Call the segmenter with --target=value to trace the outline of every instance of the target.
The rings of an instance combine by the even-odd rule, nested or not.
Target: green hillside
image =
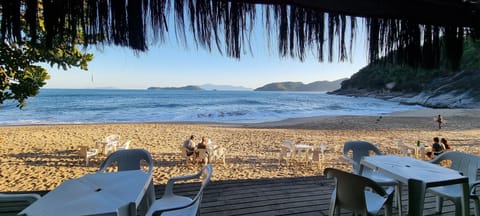
[[[329,93],[356,96],[364,96],[395,100],[403,103],[420,105],[439,108],[480,108],[480,71],[480,42],[465,41],[464,45],[463,56],[458,70],[453,70],[449,69],[450,67],[444,57],[439,57],[443,65],[437,69],[427,69],[420,67],[412,67],[390,63],[380,62],[370,64],[363,68],[348,79],[341,83],[341,88]]]
[[[427,69],[419,67],[416,68],[403,65],[381,62],[369,64],[356,73],[348,80],[342,82],[341,88],[338,92],[344,91],[350,89],[364,90],[368,91],[373,90],[387,90],[395,92],[412,93],[419,92],[423,90],[427,90],[431,88],[430,83],[436,78],[453,76],[460,73],[476,71],[480,71],[480,42],[467,41],[464,45],[463,57],[461,62],[460,69],[454,71],[449,69],[448,65],[444,64],[438,69]],[[446,62],[443,57],[441,57],[441,62]]]

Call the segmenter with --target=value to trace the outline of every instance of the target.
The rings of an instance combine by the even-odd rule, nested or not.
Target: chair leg
[[[395,193],[396,193],[395,195],[397,200],[396,201],[398,212],[400,216],[402,216],[402,189],[400,181],[396,186],[395,189],[396,190]]]
[[[390,201],[386,203],[384,207],[385,211],[385,216],[392,216],[392,207],[393,203],[390,199]]]
[[[439,196],[436,196],[436,212],[441,214],[442,212],[443,202],[443,198]]]
[[[336,191],[335,188],[331,196],[331,199],[329,207],[329,216],[341,215],[340,214],[340,210],[336,205]]]
[[[474,199],[474,204],[475,216],[480,216],[480,203],[479,199]]]

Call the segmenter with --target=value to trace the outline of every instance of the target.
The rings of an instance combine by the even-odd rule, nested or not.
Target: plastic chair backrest
[[[79,152],[78,152],[80,157],[85,158],[87,157],[88,147],[86,146],[80,146],[79,148]]]
[[[148,164],[149,168],[147,172],[150,173],[153,171],[153,160],[150,153],[143,149],[127,149],[121,150],[116,151],[109,155],[106,159],[102,164],[98,172],[103,172],[110,166],[116,162],[117,167],[117,171],[136,170],[140,170],[143,161]]]
[[[114,134],[110,135],[105,138],[105,142],[118,142],[120,138],[121,137],[117,134]]]
[[[173,177],[169,179],[165,188],[164,194],[160,200],[165,199],[173,198],[178,196],[174,195],[173,190],[175,181],[184,181],[199,178],[203,178],[201,185],[197,193],[190,203],[183,205],[165,209],[166,208],[156,208],[159,206],[155,206],[155,203],[152,205],[146,215],[176,215],[180,216],[187,215],[198,215],[198,210],[201,203],[202,198],[204,189],[210,181],[212,174],[212,164],[206,164],[198,173],[194,174],[185,176],[179,176]]]
[[[204,189],[210,181],[212,174],[212,165],[210,164],[208,164],[204,166],[200,172],[201,178],[203,178],[203,180],[200,188],[198,193],[197,193],[196,197],[199,196],[201,200],[201,196],[203,195],[203,191]],[[195,201],[195,198],[194,199]]]
[[[38,194],[32,193],[0,193],[0,215],[16,215],[22,211],[24,209],[37,200],[41,198],[42,197]]]
[[[322,154],[324,154],[327,149],[327,145],[323,144],[321,144],[319,148],[320,148]]]
[[[131,142],[131,140],[127,140],[123,145],[118,147],[117,149],[129,149],[130,146],[129,146]]]
[[[355,163],[352,163],[352,170],[354,173],[358,173],[360,162],[363,156],[370,156],[372,152],[377,155],[382,155],[382,152],[373,144],[369,142],[363,141],[349,141],[344,144],[343,155],[348,158],[352,159]],[[352,156],[350,157],[348,152],[352,152]]]
[[[477,179],[477,172],[480,167],[480,157],[474,155],[461,152],[457,151],[448,151],[439,155],[434,159],[429,162],[438,164],[442,161],[450,161],[450,168],[461,172],[463,176],[468,176],[469,180],[469,183],[474,183]]]
[[[351,173],[332,168],[326,168],[323,173],[329,178],[334,177],[336,180],[334,194],[332,194],[332,201],[335,205],[330,207],[333,208],[339,207],[342,208],[347,209],[358,214],[359,213],[366,215],[368,211],[367,206],[367,201],[365,195],[365,190],[370,187],[374,192],[381,196],[385,197],[385,201],[387,201],[386,195],[387,195],[386,191],[374,181],[368,178]]]

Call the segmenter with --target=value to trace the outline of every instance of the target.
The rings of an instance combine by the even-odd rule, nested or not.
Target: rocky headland
[[[406,104],[418,105],[435,108],[480,108],[480,71],[474,70],[465,70],[450,76],[445,76],[434,79],[423,87],[423,90],[414,92],[398,91],[394,91],[396,83],[394,82],[385,84],[383,88],[377,89],[353,88],[342,85],[342,88],[328,93],[343,95],[365,97],[371,97],[394,101]]]

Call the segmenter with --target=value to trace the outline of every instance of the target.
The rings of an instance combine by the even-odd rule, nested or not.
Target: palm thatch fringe
[[[251,52],[251,37],[259,18],[264,22],[269,42],[276,40],[279,56],[284,57],[292,57],[303,61],[308,53],[315,53],[318,61],[324,61],[326,53],[328,62],[334,61],[334,54],[338,55],[337,61],[347,61],[351,58],[358,27],[357,17],[343,14],[338,12],[326,11],[300,4],[288,4],[282,1],[265,1],[260,5],[246,1],[210,0],[30,0],[21,1],[0,0],[0,28],[1,38],[4,43],[21,43],[25,42],[34,43],[44,43],[50,47],[60,43],[75,44],[82,43],[86,46],[93,44],[111,44],[129,47],[136,51],[146,51],[152,42],[164,42],[173,26],[176,38],[182,45],[187,46],[193,42],[197,47],[210,51],[215,48],[221,53],[231,57],[240,58],[244,52]],[[431,67],[439,66],[440,52],[444,51],[452,67],[457,67],[461,58],[463,40],[470,36],[479,37],[478,28],[446,25],[422,24],[415,20],[392,18],[367,17],[364,22],[368,33],[368,58],[370,62],[379,60],[388,53],[395,51],[395,57],[389,60],[416,66]],[[445,51],[440,48],[444,42]]]

